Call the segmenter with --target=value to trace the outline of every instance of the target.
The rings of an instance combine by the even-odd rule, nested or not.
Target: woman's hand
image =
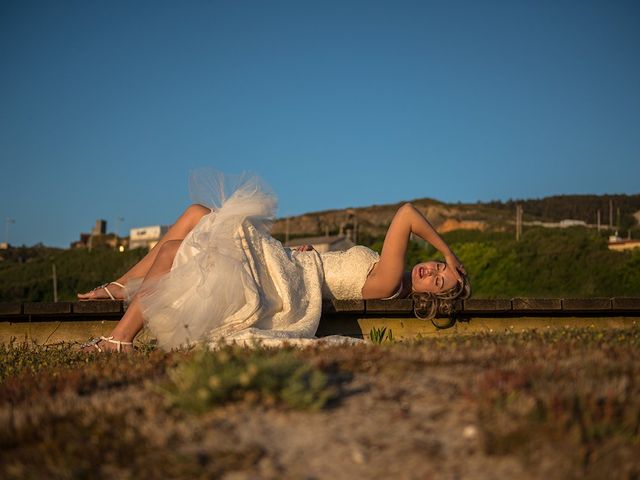
[[[466,275],[466,271],[463,265],[456,255],[451,251],[447,252],[444,256],[447,267],[451,269],[455,274],[458,281],[462,280],[460,273]]]
[[[295,248],[295,251],[300,252],[309,251],[314,250],[312,245],[303,245]]]

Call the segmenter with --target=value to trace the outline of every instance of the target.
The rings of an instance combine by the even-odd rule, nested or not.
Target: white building
[[[610,250],[617,251],[622,251],[640,248],[640,240],[635,240],[630,238],[626,239],[621,238],[616,230],[614,235],[609,236],[608,247]]]
[[[130,232],[129,249],[142,248],[153,248],[167,232],[170,226],[165,225],[158,225],[156,226],[140,227],[131,229]]]
[[[588,226],[586,222],[581,220],[569,219],[564,219],[559,222],[560,227],[562,228],[566,228],[575,226],[579,226],[586,227]]]

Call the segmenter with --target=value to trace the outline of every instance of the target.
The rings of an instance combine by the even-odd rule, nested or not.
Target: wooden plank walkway
[[[617,297],[613,298],[588,298],[582,299],[540,298],[486,299],[470,299],[457,302],[456,311],[458,316],[492,316],[497,315],[515,318],[532,315],[554,315],[589,316],[595,314],[616,316],[621,315],[640,315],[640,297]],[[81,318],[98,316],[118,320],[127,308],[122,301],[101,300],[99,301],[69,302],[0,302],[0,321],[23,322],[43,321],[53,317],[63,317],[70,322]],[[413,316],[413,301],[409,299],[383,300],[327,301],[323,302],[323,315],[344,314],[375,316],[405,315]]]
[[[440,314],[433,322],[414,318],[412,299],[352,301],[325,301],[318,336],[334,334],[367,337],[372,328],[386,327],[392,330],[395,338],[413,338],[417,336],[462,334],[483,331],[519,331],[533,328],[537,329],[579,326],[598,328],[616,328],[640,325],[640,297],[574,299],[554,298],[472,299],[457,302],[454,320]],[[0,302],[0,343],[8,342],[12,337],[20,339],[27,338],[43,343],[67,340],[83,340],[89,337],[109,333],[126,309],[126,305],[119,301],[102,300],[81,302]]]

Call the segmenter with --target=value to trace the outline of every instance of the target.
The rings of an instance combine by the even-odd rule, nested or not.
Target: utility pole
[[[597,211],[597,231],[600,232],[601,230],[601,211],[599,208]]]
[[[521,237],[522,233],[522,220],[523,208],[519,203],[516,207],[516,240],[519,241]]]
[[[116,218],[115,227],[115,236],[114,249],[116,250],[118,249],[119,237],[119,231],[120,223],[124,221],[124,217],[118,217]]]
[[[285,239],[285,245],[289,242],[290,228],[290,217],[287,217],[286,220]]]
[[[612,230],[613,228],[613,201],[610,197],[609,202],[609,229]]]
[[[354,220],[353,237],[353,242],[357,244],[358,230],[358,218],[355,214],[354,216]]]
[[[53,294],[54,302],[58,302],[57,281],[56,265],[52,263],[52,268],[53,288]]]

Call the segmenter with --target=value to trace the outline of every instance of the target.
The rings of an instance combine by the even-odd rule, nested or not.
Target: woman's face
[[[452,288],[457,282],[457,277],[453,271],[447,266],[445,262],[435,261],[420,263],[413,267],[411,274],[413,292],[425,292],[438,293]]]

